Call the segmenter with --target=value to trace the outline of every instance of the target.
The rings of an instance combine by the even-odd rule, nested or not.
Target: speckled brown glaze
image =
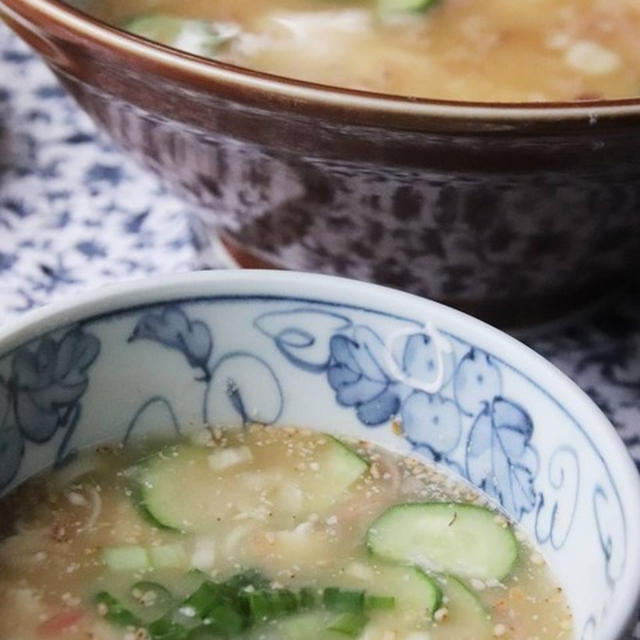
[[[438,299],[504,325],[551,318],[593,300],[636,270],[640,235],[640,102],[631,100],[580,105],[468,105],[389,98],[343,90],[327,91],[313,85],[283,80],[171,52],[93,22],[51,0],[0,0],[9,24],[40,52],[79,102],[120,144],[201,203],[205,220],[220,231],[235,256],[244,264],[313,270],[380,282]]]

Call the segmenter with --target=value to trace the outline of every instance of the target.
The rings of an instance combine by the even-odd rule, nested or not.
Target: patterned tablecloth
[[[206,236],[192,208],[166,190],[156,178],[142,170],[101,135],[64,92],[44,65],[19,41],[0,25],[0,320],[2,324],[39,305],[115,280],[144,277],[149,274],[228,266],[228,260],[219,245]],[[637,290],[631,289],[608,302],[595,316],[560,329],[548,329],[526,339],[532,347],[551,360],[587,391],[615,424],[640,468],[640,302]],[[640,638],[640,624],[634,637]]]

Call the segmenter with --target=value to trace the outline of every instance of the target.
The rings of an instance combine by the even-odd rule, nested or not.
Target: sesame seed
[[[436,610],[433,616],[435,621],[439,623],[441,623],[445,621],[448,617],[449,612],[447,608],[445,607],[440,607],[440,608]]]

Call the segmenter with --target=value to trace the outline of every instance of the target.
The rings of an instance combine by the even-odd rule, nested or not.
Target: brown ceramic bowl
[[[640,100],[563,104],[483,104],[417,100],[332,88],[271,76],[183,54],[113,29],[56,0],[0,0],[0,6],[9,25],[40,53],[81,105],[122,145],[163,176],[197,198],[209,223],[217,227],[239,262],[325,272],[376,281],[426,295],[502,324],[530,322],[561,315],[601,296],[630,271],[640,238]]]

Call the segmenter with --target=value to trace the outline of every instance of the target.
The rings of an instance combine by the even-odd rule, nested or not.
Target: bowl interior
[[[325,277],[262,272],[190,275],[149,284],[124,286],[86,299],[72,308],[35,313],[31,323],[5,333],[0,343],[0,492],[6,492],[37,471],[54,463],[63,464],[74,450],[105,441],[120,441],[158,430],[179,430],[208,423],[230,426],[249,421],[298,425],[360,437],[439,463],[490,494],[540,547],[568,596],[574,612],[577,638],[617,638],[630,618],[640,588],[638,546],[631,541],[640,539],[638,478],[632,463],[604,417],[568,380],[520,344],[481,323],[436,304],[373,286]]]
[[[297,108],[321,109],[323,118],[337,118],[360,122],[374,121],[388,128],[426,127],[452,126],[463,127],[479,123],[503,126],[507,123],[548,126],[564,125],[577,124],[579,128],[610,118],[620,120],[629,117],[635,122],[640,111],[640,97],[607,100],[558,102],[483,102],[442,100],[410,97],[313,83],[258,71],[189,54],[133,35],[94,16],[90,0],[0,0],[0,10],[5,10],[8,23],[56,64],[67,55],[60,52],[52,54],[60,44],[57,35],[67,44],[90,44],[93,52],[105,51],[134,68],[143,65],[147,72],[186,82],[190,85],[210,88],[214,82],[217,89],[232,87],[250,92],[243,98],[268,98],[268,104],[289,105],[293,98]],[[390,114],[396,119],[392,127],[389,121]]]

